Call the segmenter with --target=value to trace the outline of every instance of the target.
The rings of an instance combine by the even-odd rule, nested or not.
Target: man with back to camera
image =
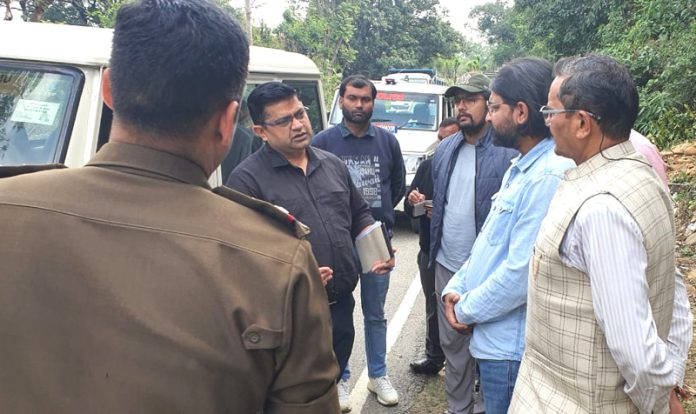
[[[444,366],[444,354],[440,345],[437,312],[437,299],[435,295],[435,281],[434,268],[431,263],[429,254],[430,244],[430,218],[432,211],[429,207],[426,213],[417,218],[419,222],[419,250],[417,260],[422,288],[425,297],[426,325],[425,357],[410,363],[411,370],[417,374],[436,375]],[[407,215],[412,216],[414,211],[413,206],[426,200],[432,200],[433,190],[432,173],[431,169],[432,157],[421,162],[417,170],[411,185],[412,190],[408,194],[404,209]],[[457,119],[451,117],[443,120],[438,127],[438,142],[459,132],[459,124]]]
[[[110,139],[85,167],[35,173],[0,180],[0,215],[14,219],[0,221],[0,267],[4,285],[0,297],[0,326],[4,334],[0,356],[0,406],[3,412],[56,412],[337,413],[339,409],[335,384],[338,369],[330,344],[331,333],[326,297],[304,228],[274,207],[225,188],[212,192],[207,181],[229,150],[249,60],[248,44],[242,28],[214,4],[198,0],[146,0],[121,6],[116,17],[110,68],[105,71],[102,85],[104,102],[114,111]]]
[[[489,212],[491,205],[491,197],[498,191],[502,178],[509,166],[512,158],[518,154],[516,150],[494,146],[492,140],[492,129],[486,121],[487,111],[486,103],[490,96],[489,80],[483,73],[466,74],[462,82],[449,88],[445,93],[445,97],[452,98],[457,109],[460,132],[444,141],[437,147],[432,165],[434,190],[431,226],[430,258],[435,270],[435,291],[438,298],[453,275],[468,258],[473,242]],[[469,352],[470,332],[458,332],[450,326],[445,316],[443,302],[437,299],[440,343],[445,355],[447,367],[445,374],[445,389],[449,413],[471,413],[474,409],[474,393],[475,363]]]
[[[285,208],[304,224],[310,227],[309,240],[320,268],[320,272],[327,282],[327,290],[331,314],[333,337],[333,348],[339,363],[339,373],[344,369],[350,357],[354,340],[353,311],[355,303],[352,293],[357,283],[359,266],[353,253],[353,239],[365,228],[374,223],[368,206],[353,183],[347,168],[342,161],[332,154],[317,148],[310,147],[312,128],[304,106],[293,88],[280,82],[269,82],[257,86],[248,97],[248,108],[254,124],[253,132],[267,143],[239,165],[230,175],[227,185],[241,192]],[[393,265],[393,261],[373,267],[374,273],[384,273]],[[347,401],[340,401],[342,410],[346,410]]]
[[[313,146],[330,152],[342,159],[347,166],[355,184],[370,207],[372,216],[385,224],[390,235],[395,221],[394,208],[405,194],[405,168],[399,145],[394,135],[381,128],[370,125],[376,94],[376,87],[368,79],[360,75],[352,75],[343,80],[339,87],[339,102],[343,115],[343,120],[340,124],[325,130],[316,135],[312,142]],[[389,285],[390,272],[380,275],[371,272],[360,274],[361,292],[361,302],[364,318],[365,343],[369,381],[368,390],[375,393],[380,404],[390,406],[398,403],[398,394],[392,385],[387,375],[386,358],[386,339],[387,323],[384,312],[384,306]],[[339,394],[347,395],[347,384],[342,380],[339,384]],[[343,377],[346,379],[348,368]]]
[[[628,139],[640,106],[638,92],[628,70],[609,56],[560,59],[554,68],[555,77],[548,95],[548,103],[542,110],[556,143],[556,153],[573,159],[578,166],[568,171],[557,191],[539,231],[530,268],[526,347],[510,409],[511,413],[546,412],[612,412],[667,413],[673,388],[682,382],[692,334],[692,320],[684,283],[680,274],[675,275],[674,230],[671,201],[661,181],[644,158],[638,155]]]
[[[490,212],[472,248],[470,257],[452,278],[442,293],[447,319],[454,330],[463,331],[474,325],[469,350],[480,368],[480,381],[485,397],[485,413],[490,414],[503,414],[507,413],[524,347],[528,270],[533,244],[550,201],[566,170],[574,166],[573,161],[554,154],[554,144],[540,110],[552,80],[552,66],[548,61],[537,58],[520,58],[503,65],[491,84],[491,95],[488,101],[488,118],[493,128],[493,141],[496,146],[518,149],[520,155],[513,160],[493,201]]]

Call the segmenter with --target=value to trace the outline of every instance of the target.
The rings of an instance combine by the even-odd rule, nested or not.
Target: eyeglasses
[[[456,95],[452,98],[453,104],[457,105],[463,102],[466,106],[470,106],[475,104],[479,99],[483,99],[484,98],[480,95],[469,96],[467,95]]]
[[[593,118],[598,122],[602,119],[600,116],[588,111],[579,109],[554,109],[547,106],[543,106],[540,108],[540,112],[546,121],[553,117],[553,115],[560,113],[579,112],[584,112],[589,116]]]
[[[498,108],[502,105],[506,103],[504,102],[500,102],[496,103],[488,101],[486,104],[489,112],[492,114],[497,112]]]
[[[297,120],[302,120],[306,115],[308,108],[306,107],[302,107],[294,113],[290,115],[285,116],[272,121],[262,121],[261,125],[272,127],[273,126],[286,127],[291,124],[293,118]]]

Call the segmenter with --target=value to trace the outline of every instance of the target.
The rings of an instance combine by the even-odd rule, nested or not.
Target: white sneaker
[[[338,395],[340,407],[342,413],[350,412],[352,408],[350,404],[350,396],[349,387],[346,380],[341,379],[337,384]]]
[[[370,378],[367,387],[369,391],[375,394],[379,403],[386,406],[392,406],[398,404],[398,394],[391,384],[388,376],[382,376],[384,377]]]

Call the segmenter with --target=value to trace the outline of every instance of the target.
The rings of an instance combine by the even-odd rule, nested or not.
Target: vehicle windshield
[[[391,127],[397,129],[420,130],[435,131],[437,128],[438,105],[437,95],[431,94],[378,91],[374,104],[374,109],[372,117],[372,123],[384,127]],[[341,122],[343,118],[342,113],[338,105],[334,105],[334,109],[331,115],[331,124],[337,124]]]
[[[8,61],[0,61],[0,165],[44,164],[60,161],[60,148],[64,142],[69,128],[68,124],[76,94],[81,86],[81,75],[77,70],[59,69],[51,69],[39,66],[25,65]]]

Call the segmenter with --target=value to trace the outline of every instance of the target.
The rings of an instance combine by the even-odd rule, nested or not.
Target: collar
[[[345,121],[341,121],[341,122],[338,126],[343,139],[351,137],[358,138],[372,138],[376,137],[376,130],[374,125],[370,124],[364,137],[357,137],[350,132],[350,131],[345,125]]]
[[[270,163],[273,168],[279,168],[287,166],[294,168],[297,168],[290,163],[284,155],[272,148],[266,142],[259,151],[261,151],[270,159]],[[321,158],[311,145],[306,148],[308,157],[307,174],[308,176],[319,164]]]
[[[108,142],[99,151],[86,166],[125,168],[136,174],[139,172],[159,176],[184,183],[210,188],[207,177],[204,171],[199,165],[188,159],[156,149],[139,145],[115,142]]]
[[[555,145],[551,137],[547,137],[538,142],[525,156],[519,155],[512,160],[512,167],[515,167],[524,173],[528,169],[540,158],[549,151],[553,151]]]
[[[630,141],[627,140],[605,149],[600,153],[596,154],[589,159],[579,165],[575,168],[568,170],[565,174],[565,179],[570,181],[581,178],[609,164],[610,161],[628,158],[635,158],[636,153],[634,148]]]

